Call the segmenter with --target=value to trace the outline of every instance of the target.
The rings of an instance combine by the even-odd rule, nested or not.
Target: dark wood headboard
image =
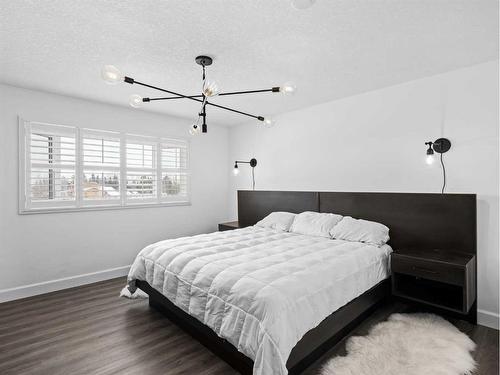
[[[273,211],[284,211],[298,213],[305,211],[325,212],[334,213],[361,219],[376,221],[384,224],[390,228],[390,244],[395,250],[413,248],[453,250],[476,254],[477,250],[476,213],[476,194],[438,194],[416,193],[368,193],[346,192],[304,192],[282,191],[253,191],[239,190],[238,195],[238,218],[241,225],[253,225]]]
[[[254,191],[238,190],[238,221],[245,226],[253,225],[260,220],[272,212],[278,211],[282,211],[294,213],[300,213],[306,211],[319,211],[319,193],[315,192],[279,191]]]

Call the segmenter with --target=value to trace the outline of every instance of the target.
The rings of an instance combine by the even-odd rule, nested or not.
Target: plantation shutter
[[[133,136],[127,135],[126,146],[126,199],[129,201],[136,201],[140,202],[157,201],[157,142],[147,137]]]
[[[161,156],[160,160],[161,168],[161,197],[162,201],[177,202],[189,201],[189,182],[190,176],[188,168],[189,161],[188,158],[188,142],[179,140],[169,140],[163,139],[160,145],[161,149]]]
[[[156,205],[161,206],[190,204],[189,141],[148,136],[134,135],[118,132],[44,123],[24,120],[19,118],[19,213],[29,213],[101,209],[110,209]]]
[[[30,208],[35,208],[67,206],[76,206],[76,201],[75,181],[76,171],[76,127],[55,125],[33,122],[25,122],[25,158],[24,162],[25,168],[25,205]]]
[[[120,204],[120,171],[121,161],[120,134],[115,132],[86,129],[82,129],[80,133],[82,145],[82,174],[81,187],[82,205],[108,204]]]

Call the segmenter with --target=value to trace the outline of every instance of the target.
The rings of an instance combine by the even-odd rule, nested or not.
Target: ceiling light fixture
[[[248,113],[225,106],[219,105],[207,100],[210,98],[225,96],[268,92],[280,92],[286,95],[293,95],[296,90],[296,86],[291,82],[287,82],[279,87],[274,87],[267,89],[238,91],[230,92],[221,92],[217,84],[213,81],[209,81],[206,77],[206,67],[213,64],[213,59],[208,56],[199,56],[195,58],[195,62],[202,67],[202,85],[201,94],[195,95],[186,95],[158,87],[143,83],[122,74],[119,69],[112,65],[105,65],[101,71],[101,75],[104,81],[109,84],[116,84],[122,81],[131,84],[135,84],[166,93],[174,96],[152,98],[146,97],[144,98],[138,95],[132,95],[129,100],[129,104],[134,108],[138,108],[144,103],[155,101],[178,99],[187,99],[201,103],[201,109],[198,114],[198,118],[196,123],[189,128],[189,134],[196,135],[200,133],[200,127],[202,133],[207,133],[206,112],[206,107],[210,106],[240,114],[249,117],[251,117],[263,122],[264,126],[269,127],[274,125],[275,121],[269,117],[265,117]]]
[[[315,0],[292,0],[291,3],[292,7],[296,9],[297,10],[303,10],[311,7],[315,2]]]

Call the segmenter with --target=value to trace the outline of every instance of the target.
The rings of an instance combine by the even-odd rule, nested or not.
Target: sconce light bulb
[[[434,162],[434,154],[428,154],[426,158],[426,164],[428,165],[432,165]]]
[[[235,165],[233,171],[234,176],[237,176],[239,173],[239,169],[237,165]]]

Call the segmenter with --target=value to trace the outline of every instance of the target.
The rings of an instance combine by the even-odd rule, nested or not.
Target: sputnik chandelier
[[[267,89],[252,90],[228,92],[220,92],[218,85],[213,81],[207,80],[206,67],[213,63],[213,59],[208,56],[199,56],[195,58],[195,62],[202,67],[202,89],[201,94],[193,95],[186,95],[140,82],[130,77],[123,75],[114,65],[107,65],[103,67],[101,74],[105,82],[109,84],[116,84],[122,81],[131,84],[139,85],[170,94],[172,96],[150,98],[137,95],[131,95],[129,103],[132,107],[138,108],[144,103],[155,101],[182,99],[187,99],[201,103],[201,106],[196,123],[191,126],[189,130],[190,134],[195,135],[200,134],[200,127],[202,133],[207,133],[207,116],[206,107],[209,106],[233,112],[259,120],[267,127],[274,126],[274,121],[272,118],[255,115],[217,104],[208,101],[208,98],[213,98],[217,96],[223,96],[247,94],[270,92],[279,92],[285,95],[290,95],[294,93],[296,89],[294,83],[288,82],[279,87],[274,87]]]

